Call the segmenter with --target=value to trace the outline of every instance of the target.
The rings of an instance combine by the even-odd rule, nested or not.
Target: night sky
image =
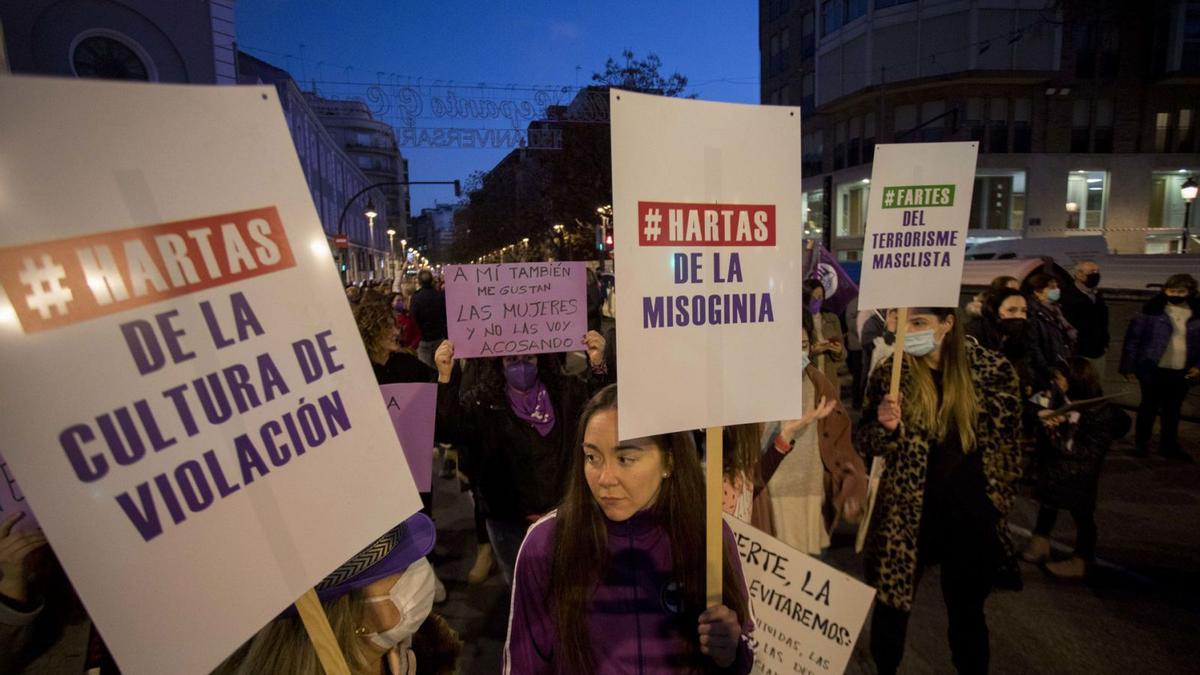
[[[420,96],[422,115],[412,120],[415,127],[512,128],[512,121],[501,119],[439,119],[434,112],[434,98],[445,101],[449,94],[483,101],[532,100],[539,90],[556,102],[569,103],[575,86],[589,84],[593,72],[602,70],[606,58],[631,48],[639,59],[652,51],[662,58],[664,76],[677,71],[689,78],[688,91],[706,100],[758,102],[757,2],[746,0],[563,1],[483,2],[372,0],[239,0],[237,7],[237,38],[240,49],[289,71],[303,87],[333,98],[368,98],[370,85],[383,84],[385,93],[412,86]],[[509,149],[407,149],[401,149],[410,162],[410,180],[464,180],[472,171],[490,169]],[[441,186],[412,187],[413,213],[438,201],[453,201],[452,192]],[[384,102],[369,103],[394,127],[405,124],[400,109],[414,102],[389,93]]]

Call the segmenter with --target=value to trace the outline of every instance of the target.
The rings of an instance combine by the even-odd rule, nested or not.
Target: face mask
[[[404,309],[404,305],[402,301],[398,300],[393,303],[392,307],[395,312],[402,312]]]
[[[1100,273],[1096,272],[1097,273],[1091,273],[1086,276],[1084,283],[1086,287],[1093,289],[1097,287],[1099,283],[1101,278]]]
[[[512,362],[504,367],[505,378],[508,385],[519,391],[527,391],[533,387],[537,380],[538,373],[536,364],[522,359],[523,360]]]
[[[1060,300],[1061,296],[1061,289],[1054,288],[1052,289],[1048,289],[1047,294],[1047,300],[1051,302],[1056,303]]]
[[[815,315],[819,314],[823,303],[822,299],[816,298],[810,300],[808,304],[808,309],[810,314]]]
[[[1026,324],[1026,319],[1018,318],[1004,318],[999,321],[999,327],[1002,333],[1007,337],[1015,337],[1021,335],[1024,331]]]
[[[1174,305],[1182,305],[1189,299],[1185,296],[1167,296],[1167,301]]]
[[[400,614],[400,620],[396,625],[385,631],[363,634],[374,644],[383,650],[388,651],[412,637],[430,613],[434,604],[435,589],[434,570],[425,558],[421,558],[410,566],[393,585],[387,596],[365,598],[364,603],[392,602]]]
[[[929,354],[935,349],[936,345],[934,337],[934,329],[907,333],[905,337],[904,351],[912,356],[921,357]]]
[[[810,355],[806,351],[802,351],[801,357],[801,361],[802,369],[806,369],[810,365],[811,361]]]

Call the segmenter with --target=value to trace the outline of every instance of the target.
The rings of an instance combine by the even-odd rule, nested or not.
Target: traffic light
[[[607,231],[605,239],[605,245],[611,249],[614,243],[612,230],[611,229]]]

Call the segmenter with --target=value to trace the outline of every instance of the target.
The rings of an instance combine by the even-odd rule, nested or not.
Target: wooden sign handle
[[[724,491],[723,454],[723,426],[707,427],[706,436],[706,563],[706,603],[709,608],[723,603],[723,591],[722,578],[724,549],[722,526],[722,507]]]
[[[328,621],[327,616],[314,589],[310,589],[296,601],[295,605],[323,668],[327,675],[350,675],[350,671]]]
[[[877,456],[872,459],[868,488],[868,492],[866,508],[857,533],[855,547],[856,553],[861,553],[865,545],[866,536],[869,528],[880,483],[887,464],[883,458]],[[897,325],[895,336],[891,377],[889,389],[890,395],[897,396],[900,390],[902,367],[902,362],[904,354],[904,342],[907,331],[908,307],[902,307],[897,310]]]

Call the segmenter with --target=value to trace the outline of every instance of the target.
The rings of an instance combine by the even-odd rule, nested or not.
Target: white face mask
[[[369,597],[365,599],[365,603],[392,602],[398,611],[401,618],[396,625],[385,631],[363,634],[375,645],[386,651],[391,649],[411,638],[431,612],[434,603],[435,587],[434,570],[425,558],[421,558],[408,567],[398,580],[392,586],[387,596]]]

